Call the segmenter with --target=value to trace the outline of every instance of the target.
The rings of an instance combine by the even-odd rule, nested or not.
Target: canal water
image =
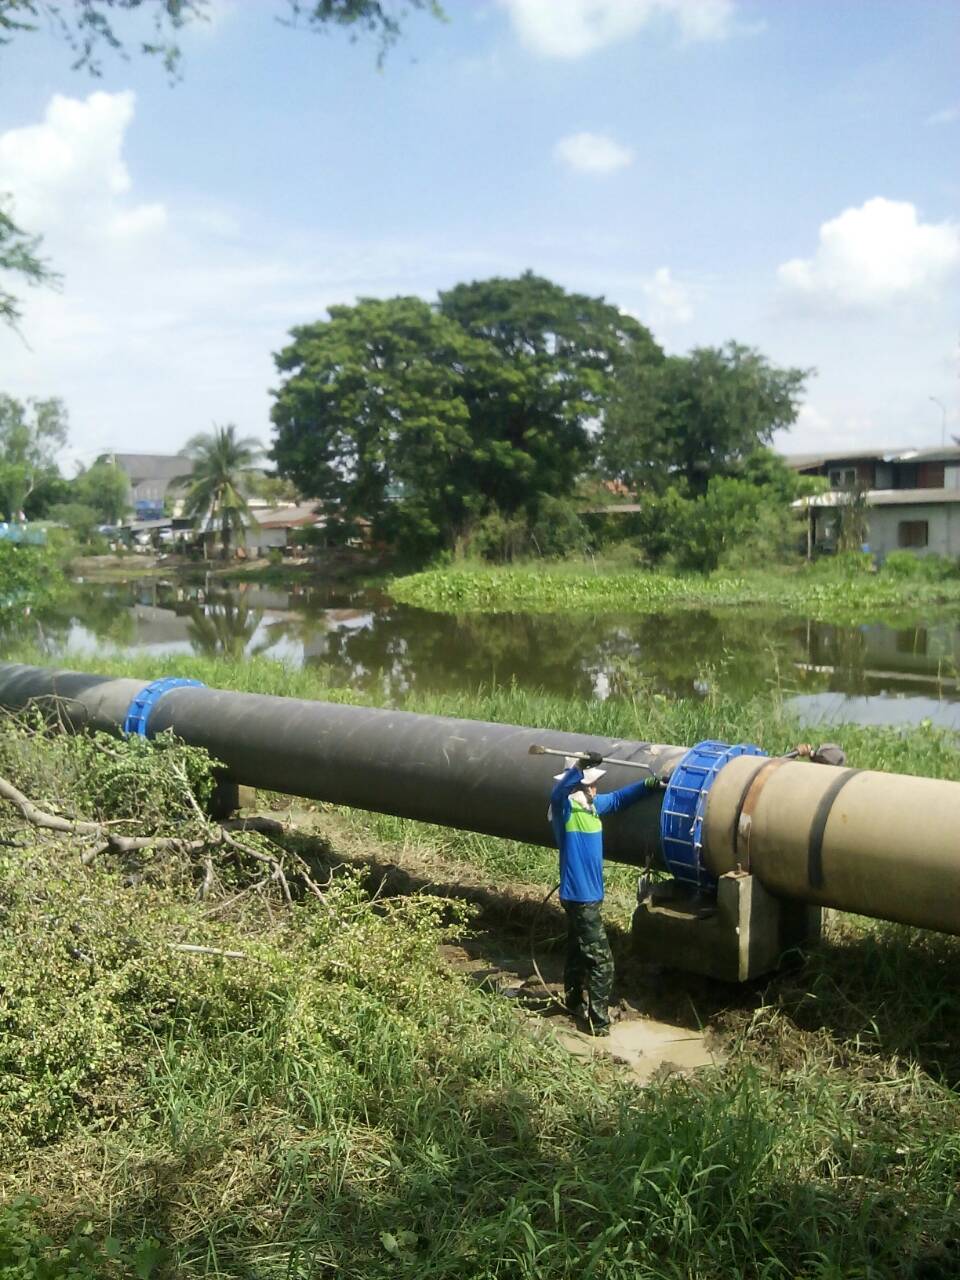
[[[89,652],[223,655],[235,658],[256,654],[320,668],[329,684],[358,687],[388,701],[411,690],[464,691],[508,683],[565,695],[600,698],[638,692],[702,697],[712,686],[744,697],[776,686],[793,699],[805,719],[850,720],[871,723],[911,723],[925,718],[960,730],[960,618],[896,629],[881,625],[841,626],[756,610],[687,611],[655,615],[510,614],[453,616],[399,605],[379,590],[346,586],[222,584],[217,578],[148,579],[106,584],[78,583],[72,596],[55,609],[33,616],[22,624],[51,657],[78,665]]]

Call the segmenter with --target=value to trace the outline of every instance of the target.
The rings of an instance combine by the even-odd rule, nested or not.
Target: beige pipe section
[[[705,863],[717,877],[738,867],[753,872],[768,891],[775,895],[960,935],[960,783],[894,774],[826,766],[793,760],[739,757],[722,768],[709,793],[703,829]]]

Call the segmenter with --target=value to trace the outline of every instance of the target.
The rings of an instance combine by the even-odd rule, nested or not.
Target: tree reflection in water
[[[244,582],[228,587],[216,578],[182,578],[81,585],[72,598],[16,624],[6,636],[41,642],[53,661],[76,645],[77,632],[129,653],[151,645],[239,661],[260,654],[312,666],[328,684],[355,687],[382,701],[399,700],[412,689],[443,693],[509,686],[572,697],[700,696],[712,689],[744,698],[776,688],[784,693],[829,690],[848,693],[915,692],[928,685],[943,697],[957,696],[960,632],[953,617],[928,618],[920,625],[896,629],[880,624],[839,626],[751,609],[685,610],[660,614],[441,614],[399,605],[378,590],[354,585]]]
[[[243,597],[228,591],[218,591],[201,603],[192,604],[189,611],[188,637],[195,652],[205,656],[238,659],[244,656],[263,618],[263,610],[249,606]]]

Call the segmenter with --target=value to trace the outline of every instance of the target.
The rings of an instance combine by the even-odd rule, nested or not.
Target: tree
[[[774,367],[756,350],[731,341],[722,348],[696,348],[687,357],[670,357],[661,363],[629,361],[620,369],[600,441],[600,464],[606,476],[619,479],[633,489],[650,489],[661,492],[680,481],[691,494],[704,494],[712,477],[733,474],[751,453],[770,442],[775,432],[795,422],[810,370]]]
[[[654,343],[642,326],[601,301],[567,294],[560,287],[528,274],[516,280],[494,280],[460,286],[441,296],[437,308],[415,297],[331,307],[328,320],[292,330],[293,342],[274,358],[284,379],[271,415],[277,432],[272,454],[281,473],[291,476],[305,493],[339,504],[346,516],[364,515],[374,521],[374,532],[413,553],[455,543],[473,521],[496,508],[508,519],[518,512],[534,516],[543,495],[567,496],[584,465],[589,422],[600,412],[611,372],[623,349]]]
[[[138,41],[137,52],[159,58],[172,79],[177,76],[181,54],[177,33],[189,23],[208,20],[211,0],[0,0],[0,47],[42,28],[61,37],[76,57],[71,69],[84,69],[94,76],[102,75],[101,50],[127,58],[127,43],[114,24],[118,15],[125,17],[138,10],[151,15],[155,39]],[[350,28],[354,40],[359,29],[379,40],[378,65],[382,65],[386,53],[402,34],[401,20],[392,12],[388,0],[285,0],[285,25],[319,33],[333,27]],[[0,192],[0,269],[30,284],[55,285],[61,278],[36,254],[42,238],[25,233],[12,219],[8,199]],[[16,325],[21,314],[17,296],[0,288],[0,322]],[[406,10],[422,10],[441,20],[446,16],[437,0],[405,0]]]
[[[125,472],[106,459],[100,459],[92,466],[78,475],[73,484],[75,500],[90,507],[96,512],[99,523],[118,525],[129,508],[129,480]]]
[[[61,400],[30,398],[23,402],[5,394],[0,394],[0,505],[7,519],[16,520],[24,509],[35,487],[43,481],[57,475],[57,453],[66,444],[68,425],[67,412]]]
[[[101,0],[0,0],[0,45],[10,43],[16,36],[35,32],[39,26],[60,36],[75,55],[73,69],[84,69],[96,76],[102,75],[101,50],[128,57],[124,36],[114,25],[118,13],[125,16],[136,10],[150,14],[155,39],[138,41],[137,53],[160,58],[168,73],[175,76],[180,62],[179,32],[190,23],[208,21],[212,0]],[[380,41],[379,62],[402,33],[402,26],[387,0],[285,0],[286,17],[278,19],[286,25],[320,33],[334,26],[356,30],[361,29]],[[445,16],[438,0],[404,0],[405,10],[423,10],[442,20]]]
[[[192,460],[191,472],[170,480],[171,487],[187,486],[183,512],[203,531],[218,530],[223,558],[229,559],[232,538],[253,522],[246,496],[249,488],[251,472],[264,450],[255,438],[237,438],[235,425],[229,424],[222,427],[214,426],[213,433],[199,433],[188,441],[180,453]]]
[[[251,475],[249,490],[250,494],[262,500],[271,506],[277,506],[297,503],[300,496],[296,487],[289,479],[278,475],[274,472],[262,472]]]
[[[18,276],[26,283],[32,285],[55,285],[60,279],[37,254],[41,237],[28,235],[14,221],[9,212],[8,202],[0,195],[0,272]],[[21,311],[17,296],[0,287],[0,321],[15,328],[21,317]]]
[[[589,437],[587,426],[603,416],[617,370],[629,360],[639,366],[660,364],[664,355],[644,326],[604,300],[566,292],[562,287],[529,271],[515,279],[498,278],[461,285],[439,295],[439,309],[473,337],[491,343],[523,380],[525,395],[506,406],[473,395],[470,406],[474,437],[494,441],[504,438],[512,449],[531,458],[530,469],[514,471],[517,484],[506,487],[492,475],[477,477],[502,511],[510,512],[531,502],[530,483],[546,495],[571,496],[572,480],[584,467]]]

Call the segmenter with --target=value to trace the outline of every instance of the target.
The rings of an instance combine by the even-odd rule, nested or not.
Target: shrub
[[[960,567],[955,559],[938,555],[927,555],[921,556],[906,550],[897,550],[889,553],[885,558],[883,564],[883,573],[899,579],[915,579],[927,581],[938,581],[957,576],[960,571]]]

